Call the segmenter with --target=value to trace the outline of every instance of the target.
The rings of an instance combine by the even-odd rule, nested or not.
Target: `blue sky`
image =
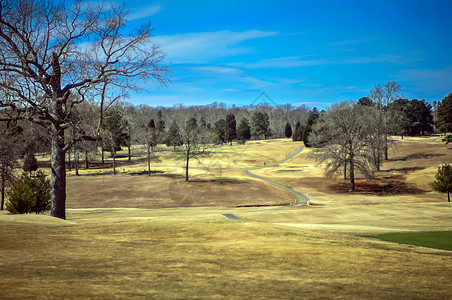
[[[452,1],[417,1],[413,0],[371,1],[280,1],[195,1],[164,0],[153,2],[137,0],[127,0],[126,5],[130,10],[129,20],[134,24],[150,21],[154,28],[155,42],[159,43],[167,54],[167,62],[172,64],[171,84],[167,87],[149,86],[149,92],[131,96],[128,101],[135,104],[171,106],[178,103],[186,105],[203,105],[215,102],[239,105],[250,105],[262,91],[266,92],[276,104],[306,105],[310,107],[325,108],[336,102],[347,100],[355,100],[367,95],[373,86],[395,80],[402,86],[401,95],[407,98],[425,99],[429,101],[441,100],[452,91]]]

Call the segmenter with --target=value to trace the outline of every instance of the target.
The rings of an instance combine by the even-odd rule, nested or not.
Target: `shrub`
[[[46,179],[46,175],[42,171],[38,171],[36,176],[32,177],[24,171],[20,180],[15,183],[8,194],[8,200],[6,207],[9,212],[13,214],[24,214],[33,212],[37,214],[50,210],[51,190],[50,181]]]
[[[38,162],[34,155],[32,154],[28,155],[27,155],[24,161],[23,168],[23,169],[25,172],[29,172],[30,174],[38,169]]]

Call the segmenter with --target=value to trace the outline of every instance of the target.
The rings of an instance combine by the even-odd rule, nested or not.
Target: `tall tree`
[[[311,125],[307,124],[306,125],[303,129],[302,134],[302,140],[305,146],[307,147],[311,147],[311,144],[309,136],[311,134],[312,130],[312,129]]]
[[[432,106],[424,100],[412,99],[414,100],[409,101],[408,107],[406,112],[409,124],[408,130],[408,134],[412,136],[417,135],[423,135],[427,132],[429,133],[433,132],[433,123]]]
[[[173,120],[168,131],[166,139],[166,144],[168,147],[172,146],[176,151],[176,147],[181,146],[183,143],[180,130],[178,125],[175,120]]]
[[[259,111],[255,110],[257,111],[254,111],[251,117],[250,124],[251,122],[251,134],[257,137],[258,139],[261,135],[262,136],[266,139],[271,136],[271,132],[268,113]]]
[[[110,152],[113,159],[113,174],[116,175],[116,152],[121,150],[121,146],[126,146],[128,137],[127,121],[124,117],[123,112],[116,107],[107,111],[103,119],[102,128],[102,138],[103,146],[106,150]]]
[[[240,122],[238,127],[237,128],[237,138],[243,145],[247,140],[251,139],[251,132],[250,127],[246,118],[243,118]]]
[[[65,135],[73,109],[86,99],[94,95],[96,87],[114,84],[114,91],[121,94],[138,87],[139,81],[134,78],[153,79],[162,84],[166,83],[165,75],[169,67],[162,65],[164,57],[158,45],[153,43],[150,25],[141,26],[133,32],[126,28],[126,9],[122,6],[113,5],[107,10],[104,3],[97,4],[80,2],[67,6],[64,1],[56,2],[52,0],[1,0],[0,5],[0,92],[0,107],[14,109],[17,113],[16,117],[26,119],[41,125],[49,131],[52,140],[51,171],[52,200],[51,215],[65,220],[66,184],[65,154],[71,147],[73,142],[66,142]]]
[[[311,135],[311,140],[314,145],[325,145],[321,148],[317,149],[319,156],[316,158],[322,163],[326,163],[325,168],[327,176],[331,176],[343,168],[344,165],[348,165],[350,182],[350,191],[355,191],[355,176],[357,171],[367,177],[371,176],[373,169],[372,159],[368,151],[366,142],[369,134],[370,129],[366,120],[366,108],[361,105],[356,105],[351,102],[343,102],[332,107],[325,115],[321,115],[318,121],[313,127],[313,131]]]
[[[370,98],[375,104],[379,111],[378,120],[377,135],[381,136],[383,140],[382,148],[377,149],[377,169],[380,170],[380,164],[381,156],[384,155],[384,159],[388,160],[388,153],[389,145],[388,136],[387,117],[386,113],[388,105],[395,100],[399,98],[398,93],[402,87],[394,81],[388,81],[384,87],[378,85],[373,88],[370,93]]]
[[[452,191],[452,166],[448,164],[443,164],[438,170],[437,174],[435,176],[435,180],[432,185],[433,190],[442,193],[447,193],[448,197],[448,202],[450,202],[450,194]]]
[[[214,124],[213,129],[212,127],[211,138],[213,143],[223,145],[223,144],[226,140],[225,136],[226,120],[224,119],[218,119]]]
[[[387,110],[387,116],[388,120],[387,124],[388,128],[388,133],[394,135],[400,135],[403,140],[403,136],[408,134],[410,125],[410,121],[408,117],[408,112],[409,100],[405,99],[397,99],[388,105]]]
[[[232,141],[236,139],[237,138],[236,129],[236,120],[234,114],[231,113],[226,116],[225,129],[225,140],[229,142],[232,146]]]
[[[285,126],[285,134],[286,138],[291,138],[292,136],[292,128],[289,122],[287,122]]]
[[[189,181],[189,163],[192,158],[198,158],[204,154],[206,147],[207,143],[206,132],[204,132],[202,127],[198,123],[197,119],[194,117],[190,117],[186,122],[182,128],[181,133],[182,138],[183,142],[183,149],[185,161],[185,181]]]
[[[299,121],[297,121],[295,128],[295,130],[293,134],[292,135],[292,140],[295,141],[302,141],[302,136],[303,138],[302,132],[303,134],[304,125],[303,127]]]
[[[447,136],[447,133],[452,133],[452,93],[451,93],[442,100],[439,105],[437,111],[437,118],[436,125],[440,131],[446,134]]]

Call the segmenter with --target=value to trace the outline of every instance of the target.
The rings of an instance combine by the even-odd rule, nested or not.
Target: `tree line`
[[[452,93],[444,98],[439,104],[438,109],[432,110],[432,105],[425,101],[416,99],[408,100],[399,97],[400,86],[395,82],[388,82],[383,86],[377,85],[370,92],[369,96],[361,98],[356,102],[347,101],[333,105],[329,110],[321,113],[312,128],[312,132],[309,136],[309,141],[316,148],[317,160],[325,165],[326,174],[330,176],[343,172],[344,179],[350,179],[350,191],[355,191],[355,178],[357,173],[367,178],[371,177],[375,171],[380,171],[382,161],[389,159],[388,149],[395,143],[390,136],[397,135],[408,135],[413,136],[433,133],[436,129],[443,132],[446,137],[450,134],[452,122]]]

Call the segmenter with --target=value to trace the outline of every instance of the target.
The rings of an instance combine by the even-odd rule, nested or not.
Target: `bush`
[[[46,175],[42,171],[38,171],[36,176],[32,177],[25,172],[22,175],[19,181],[16,182],[8,194],[8,200],[6,207],[9,212],[13,214],[24,214],[33,212],[37,214],[50,210],[51,190],[50,181],[46,179]]]
[[[32,154],[26,156],[23,166],[23,170],[26,172],[29,172],[30,174],[38,169],[38,162],[34,155]]]

